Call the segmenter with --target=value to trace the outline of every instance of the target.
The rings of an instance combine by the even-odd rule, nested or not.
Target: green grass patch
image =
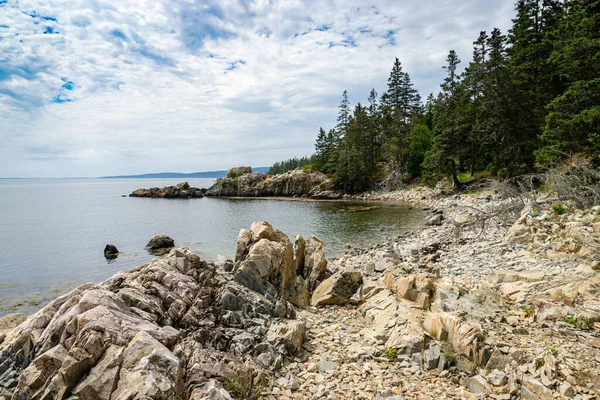
[[[233,397],[238,398],[246,398],[247,394],[247,390],[241,383],[238,379],[233,379],[229,378],[225,383],[224,387]]]

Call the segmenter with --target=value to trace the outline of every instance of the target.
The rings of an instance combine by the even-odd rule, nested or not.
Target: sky
[[[286,1],[104,0],[0,0],[0,177],[85,177],[156,172],[190,172],[226,169],[235,165],[269,166],[275,161],[312,154],[318,129],[333,127],[343,90],[347,90],[352,104],[365,103],[371,88],[382,94],[396,56],[423,97],[438,92],[445,73],[442,69],[449,49],[457,50],[463,67],[471,60],[472,44],[481,30],[509,29],[515,8],[512,0],[385,0],[372,2],[347,0]]]

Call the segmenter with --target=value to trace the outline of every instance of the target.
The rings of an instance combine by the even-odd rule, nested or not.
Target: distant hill
[[[221,178],[226,176],[227,170],[220,170],[218,171],[210,171],[187,173],[166,172],[162,173],[152,173],[137,175],[104,176],[99,178],[103,179],[116,178],[185,178]],[[253,172],[267,173],[270,167],[252,167]]]

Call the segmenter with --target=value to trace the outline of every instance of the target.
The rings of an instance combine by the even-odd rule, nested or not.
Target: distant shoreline
[[[88,177],[31,177],[27,178],[23,177],[0,177],[0,180],[23,180],[46,179],[56,179],[54,180],[63,179],[164,179],[183,178],[181,179],[190,178],[224,178],[227,174],[227,170],[217,170],[215,171],[207,171],[187,173],[168,172],[156,173],[150,173],[135,175],[122,175],[110,176]],[[254,167],[252,172],[267,173],[270,167]]]

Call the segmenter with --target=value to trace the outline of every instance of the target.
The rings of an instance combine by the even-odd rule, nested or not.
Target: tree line
[[[515,7],[517,14],[507,35],[495,27],[491,32],[482,31],[473,43],[473,59],[461,73],[459,55],[453,50],[449,51],[444,68],[446,76],[437,95],[430,94],[424,103],[397,57],[389,75],[386,91],[380,96],[372,89],[365,105],[359,103],[351,107],[348,91],[343,92],[335,126],[328,130],[319,129],[313,156],[279,163],[273,166],[285,170],[282,164],[312,167],[328,174],[340,191],[355,192],[369,190],[382,183],[392,186],[417,178],[431,184],[448,177],[456,185],[460,185],[459,174],[471,176],[479,171],[505,177],[527,173],[548,165],[558,163],[578,154],[597,161],[600,148],[600,0],[517,0]]]

